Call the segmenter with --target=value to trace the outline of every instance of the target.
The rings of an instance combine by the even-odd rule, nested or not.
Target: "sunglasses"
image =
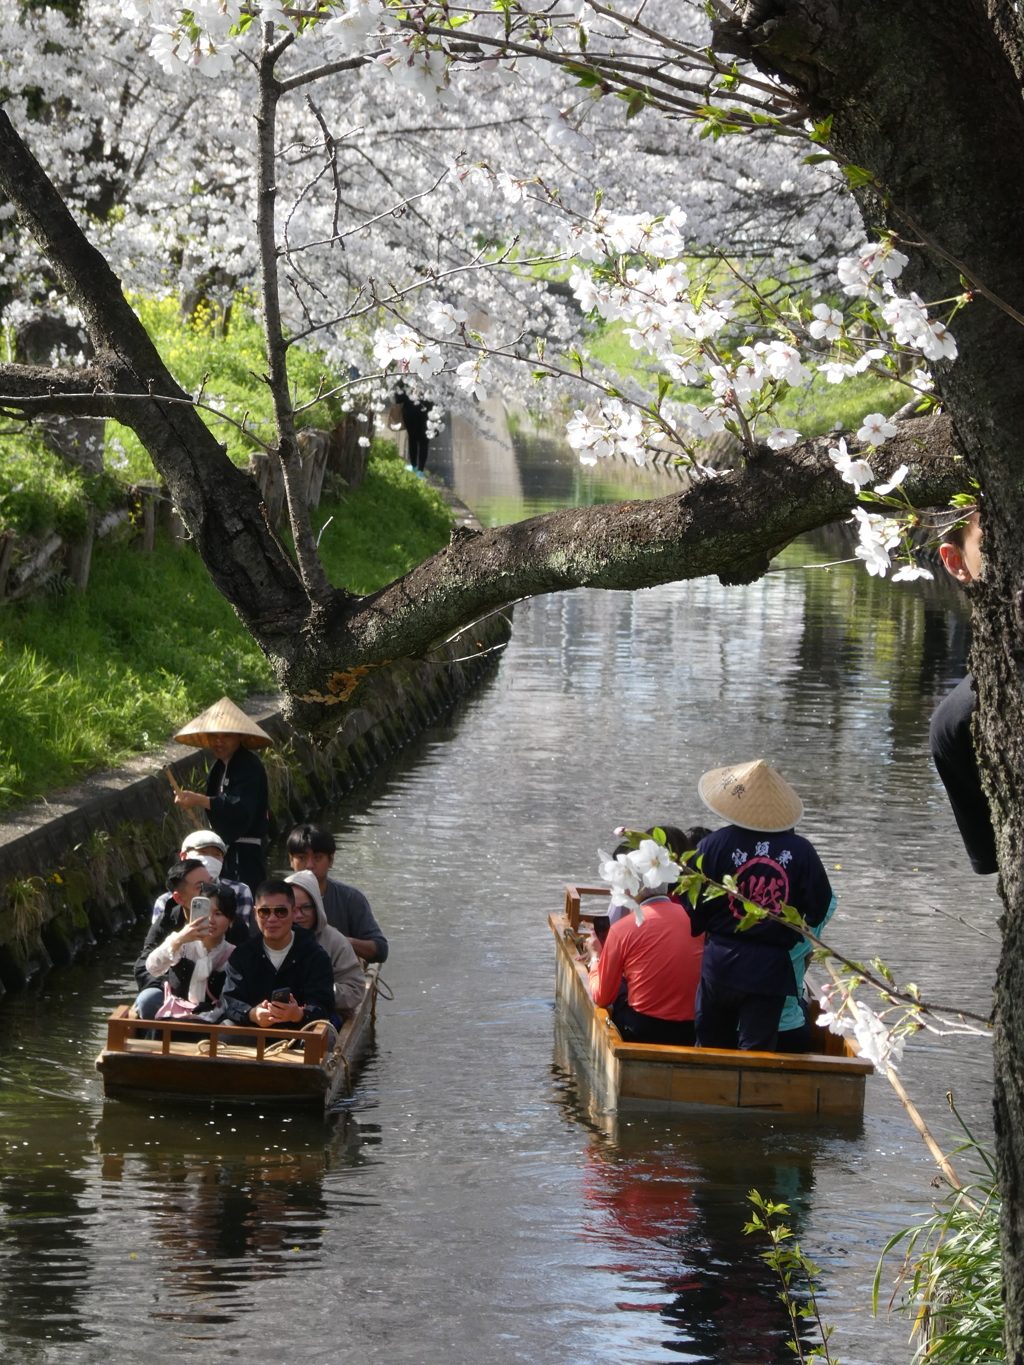
[[[255,914],[261,918],[274,917],[284,919],[293,913],[293,907],[287,906],[261,907],[256,908]]]

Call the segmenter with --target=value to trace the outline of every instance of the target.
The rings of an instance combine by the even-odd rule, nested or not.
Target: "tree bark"
[[[750,22],[723,28],[721,40],[803,92],[816,117],[832,116],[831,146],[847,162],[868,169],[880,187],[856,191],[868,225],[897,233],[911,261],[900,282],[929,302],[961,293],[964,287],[950,257],[1018,313],[1024,311],[1024,256],[1018,244],[1024,214],[1024,106],[1020,82],[1019,21],[993,0],[961,0],[953,6],[910,0],[764,0],[746,9]],[[974,733],[996,832],[1005,929],[996,989],[995,1123],[1001,1197],[1007,1361],[1024,1363],[1024,686],[1024,384],[1024,327],[987,298],[977,296],[954,322],[960,358],[937,365],[939,385],[967,461],[982,490],[985,570],[971,591],[975,635],[972,662],[979,700]]]

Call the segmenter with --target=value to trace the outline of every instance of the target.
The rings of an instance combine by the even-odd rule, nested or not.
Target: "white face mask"
[[[223,864],[222,860],[213,857],[209,855],[190,854],[198,859],[204,866],[211,880],[219,880]]]

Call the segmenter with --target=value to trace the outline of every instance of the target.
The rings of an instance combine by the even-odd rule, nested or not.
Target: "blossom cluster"
[[[611,905],[624,907],[632,911],[638,924],[644,924],[642,910],[635,898],[643,888],[652,889],[674,884],[681,876],[682,868],[673,861],[667,848],[652,838],[641,839],[637,848],[614,856],[598,849],[600,867],[599,876],[611,886]]]
[[[619,452],[637,459],[637,449],[656,427],[685,446],[729,428],[749,445],[759,439],[777,450],[799,439],[799,431],[772,423],[773,408],[788,389],[808,386],[817,372],[833,385],[863,373],[896,350],[913,352],[924,360],[956,357],[955,341],[943,323],[930,317],[919,297],[898,298],[892,284],[908,260],[888,242],[870,245],[838,262],[839,283],[847,294],[864,300],[857,321],[863,322],[863,308],[869,306],[874,339],[865,340],[863,326],[855,333],[841,309],[827,302],[815,302],[803,319],[742,312],[752,293],[740,284],[729,292],[714,275],[695,279],[684,257],[686,213],[677,205],[662,217],[652,214],[615,215],[599,209],[586,223],[576,223],[566,232],[566,255],[573,263],[569,283],[583,312],[620,325],[633,348],[655,358],[667,381],[703,391],[708,401],[684,403],[673,410],[671,424],[661,402],[634,405],[646,410],[650,423],[632,421],[618,408],[603,406],[596,416],[577,409],[568,427],[569,440],[585,463]],[[896,432],[880,413],[866,415],[857,436],[875,446]],[[915,371],[916,388],[929,388],[928,375]],[[765,334],[756,339],[748,334],[759,327]]]
[[[836,984],[823,988],[819,1004],[820,1013],[817,1022],[837,1035],[855,1039],[862,1057],[871,1062],[882,1075],[897,1070],[907,1039],[907,1033],[888,1026],[882,1018],[840,985]]]

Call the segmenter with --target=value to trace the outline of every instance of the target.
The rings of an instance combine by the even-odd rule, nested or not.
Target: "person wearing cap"
[[[267,870],[265,851],[268,832],[268,787],[266,771],[253,750],[271,746],[272,738],[225,696],[174,736],[179,743],[210,748],[215,759],[208,774],[205,793],[182,790],[175,793],[175,803],[184,808],[209,810],[210,825],[226,845],[223,871],[226,878],[254,888],[266,880]]]
[[[366,977],[349,939],[328,923],[316,876],[312,871],[299,871],[291,874],[284,880],[294,888],[294,926],[311,931],[330,958],[334,977],[334,996],[336,1012],[340,1015],[351,1014],[364,999],[366,988]]]
[[[701,778],[697,791],[705,805],[730,823],[703,838],[698,846],[702,871],[715,882],[734,876],[739,893],[709,898],[702,893],[688,907],[693,935],[705,934],[705,946],[695,1012],[697,1046],[774,1052],[785,998],[798,994],[791,951],[802,937],[783,922],[778,912],[783,904],[795,907],[812,929],[822,924],[834,896],[824,866],[810,842],[795,833],[794,826],[804,812],[798,793],[763,759],[708,771]],[[770,914],[745,931],[737,928],[744,915],[743,899],[765,908]]]
[[[179,861],[198,860],[205,866],[208,875],[207,880],[220,882],[234,893],[236,908],[235,917],[243,921],[254,933],[255,927],[251,915],[253,902],[251,889],[247,884],[231,881],[220,875],[228,846],[213,830],[199,829],[193,831],[185,838],[179,851]],[[160,919],[173,898],[171,892],[164,892],[154,903],[152,917],[155,922]]]

